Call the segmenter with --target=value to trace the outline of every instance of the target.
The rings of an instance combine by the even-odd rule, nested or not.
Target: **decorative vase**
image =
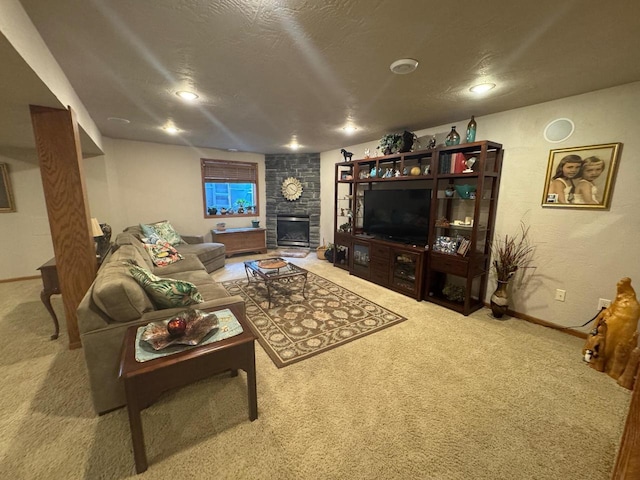
[[[473,115],[472,115],[471,119],[467,126],[466,135],[466,143],[470,143],[475,141],[477,125]]]
[[[490,304],[492,312],[495,318],[500,318],[507,313],[508,305],[508,293],[507,289],[508,285],[508,281],[497,280],[497,287],[491,297]]]
[[[258,220],[252,220],[251,223],[252,223],[252,227],[255,228],[259,228],[259,225],[260,221]]]
[[[460,136],[457,132],[456,130],[456,126],[452,126],[451,130],[445,139],[445,145],[447,146],[458,145],[460,142]]]

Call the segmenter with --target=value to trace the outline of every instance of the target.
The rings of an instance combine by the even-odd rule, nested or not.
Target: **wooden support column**
[[[70,349],[81,347],[76,310],[79,304],[95,277],[97,269],[94,242],[91,231],[78,127],[72,111],[31,105],[30,110],[41,174],[59,280],[66,318]]]

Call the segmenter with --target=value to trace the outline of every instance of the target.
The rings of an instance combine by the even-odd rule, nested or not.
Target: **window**
[[[258,214],[257,200],[258,196],[257,187],[257,176],[258,168],[256,163],[230,161],[207,159],[201,159],[201,168],[203,187],[204,213],[205,217],[211,217],[223,215],[241,215],[254,216]]]

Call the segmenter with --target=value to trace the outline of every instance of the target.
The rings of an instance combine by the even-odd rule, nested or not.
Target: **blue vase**
[[[457,132],[456,130],[456,126],[452,126],[451,130],[445,139],[445,145],[447,146],[458,145],[460,142],[460,136]]]

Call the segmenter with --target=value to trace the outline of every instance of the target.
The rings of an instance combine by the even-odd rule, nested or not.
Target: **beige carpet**
[[[134,475],[126,409],[96,417],[91,408],[82,350],[68,351],[66,333],[57,341],[49,341],[53,325],[39,299],[40,280],[0,284],[0,329],[3,335],[0,376],[0,478],[14,479],[296,479],[468,479],[604,480],[609,478],[631,395],[606,376],[586,367],[579,357],[582,340],[518,320],[496,321],[484,309],[467,318],[426,302],[419,302],[358,279],[311,256],[294,262],[407,317],[407,321],[283,369],[278,369],[258,345],[256,349],[259,419],[248,422],[245,375],[216,377],[168,394],[142,414],[150,468],[145,474]],[[242,276],[242,257],[232,258],[224,270],[213,273],[215,279],[228,280]],[[61,317],[64,311],[58,297],[53,304]]]
[[[271,282],[271,304],[265,283],[253,281],[248,283],[246,277],[236,280],[226,281],[221,283],[231,295],[241,295],[245,301],[247,318],[254,326],[259,338],[259,342],[273,361],[280,368],[311,357],[396,324],[407,319],[366,299],[316,274],[308,273],[306,281],[300,276],[287,283]]]

